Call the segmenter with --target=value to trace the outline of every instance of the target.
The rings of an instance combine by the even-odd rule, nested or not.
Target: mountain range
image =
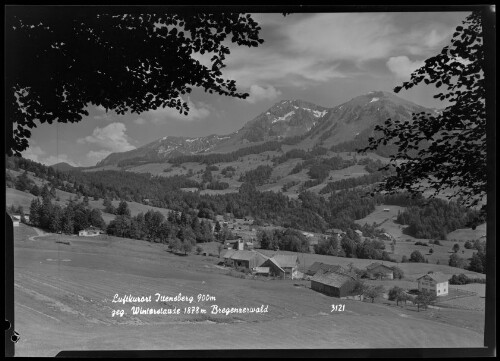
[[[366,94],[361,95],[335,107],[327,108],[302,100],[283,100],[275,104],[270,108],[245,124],[241,129],[233,133],[225,135],[210,135],[196,138],[167,136],[136,149],[125,152],[111,154],[97,164],[97,167],[111,165],[133,165],[152,162],[162,162],[180,155],[218,153],[226,153],[249,145],[275,140],[293,139],[294,148],[311,148],[318,145],[328,147],[354,142],[358,144],[365,143],[377,124],[381,124],[389,118],[412,121],[412,113],[424,112],[433,113],[439,110],[424,107],[399,97],[392,93],[381,91],[372,91]]]

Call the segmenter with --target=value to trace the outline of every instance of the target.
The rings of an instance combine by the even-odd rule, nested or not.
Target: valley
[[[176,349],[315,348],[389,348],[482,347],[484,330],[485,277],[473,260],[485,245],[486,223],[471,228],[466,222],[476,214],[448,201],[444,194],[438,200],[411,200],[406,193],[370,195],[376,185],[390,172],[379,169],[389,162],[390,146],[377,153],[359,153],[355,150],[366,143],[375,126],[389,117],[408,119],[414,111],[431,111],[384,92],[371,92],[331,109],[300,101],[281,101],[231,135],[191,138],[165,137],[132,151],[112,154],[93,167],[75,168],[63,163],[50,168],[24,159],[8,159],[6,205],[11,214],[24,212],[27,219],[15,228],[15,293],[18,330],[23,337],[17,348],[20,356],[40,355],[53,356],[61,349]],[[212,295],[218,307],[269,307],[266,314],[195,314],[156,315],[134,314],[131,307],[152,307],[139,301],[123,307],[112,303],[113,296],[156,294]],[[366,289],[382,286],[384,291],[374,301],[332,298],[315,291],[306,274],[315,261],[355,271]],[[402,305],[388,299],[388,291],[396,286],[409,290],[416,289],[419,277],[433,271],[449,279],[462,274],[476,283],[450,286],[450,298],[438,300],[433,308],[422,310],[411,303]],[[256,252],[268,260],[279,255],[297,257],[299,277],[288,279],[257,275],[254,269],[239,269],[227,265],[225,256],[235,241],[247,244],[242,252]],[[365,270],[376,261],[403,273],[402,279],[380,280],[367,278]],[[433,220],[411,218],[414,210],[436,215]],[[331,304],[341,300],[347,312],[331,314]],[[81,236],[96,225],[98,221],[101,235],[90,237]],[[407,233],[410,227],[433,237],[418,238]],[[184,309],[194,305],[170,302],[164,307]],[[135,333],[147,327],[149,337],[137,339]],[[404,225],[399,218],[403,213],[412,223]],[[462,263],[449,265],[453,255]],[[210,302],[193,306],[210,309]],[[444,232],[448,222],[455,227]],[[416,251],[422,259],[412,260]]]

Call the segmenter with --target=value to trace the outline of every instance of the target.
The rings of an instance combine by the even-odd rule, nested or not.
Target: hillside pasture
[[[165,245],[112,237],[87,238],[75,236],[49,235],[29,242],[26,232],[15,229],[15,295],[16,329],[22,336],[16,346],[16,356],[53,356],[62,349],[82,350],[201,349],[347,348],[482,347],[483,333],[434,319],[428,321],[429,313],[419,313],[378,304],[348,300],[343,300],[346,312],[331,314],[331,303],[339,303],[336,299],[311,290],[308,282],[295,280],[279,281],[233,277],[230,272],[217,266],[218,259],[197,255],[179,256],[167,252]],[[146,303],[137,301],[125,304],[112,302],[116,295],[148,296],[156,293],[173,297],[180,293],[185,296],[210,295],[215,299],[200,302],[172,301]],[[151,315],[133,315],[131,306],[174,308],[197,306],[208,309],[209,314]],[[223,307],[268,307],[268,313],[256,314],[211,315],[210,310],[213,304]],[[112,310],[124,310],[123,317],[112,316]],[[149,337],[137,337],[139,333]]]
[[[460,245],[460,249],[457,253],[458,256],[467,260],[472,257],[473,253],[478,251],[470,249],[464,249],[464,242],[444,241],[439,241],[441,245],[430,244],[427,246],[415,245],[416,240],[417,241],[428,243],[429,240],[425,239],[411,239],[411,242],[400,240],[396,242],[394,258],[396,258],[400,262],[403,255],[409,258],[413,251],[418,250],[430,263],[435,264],[439,261],[439,264],[448,264],[449,258],[453,253],[452,248],[456,242]],[[386,242],[386,250],[390,250],[389,242]],[[430,249],[433,249],[433,254],[429,253]]]

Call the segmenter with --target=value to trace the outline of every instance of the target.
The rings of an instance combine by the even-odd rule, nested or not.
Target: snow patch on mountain
[[[373,100],[370,101],[370,103],[375,102],[379,100],[379,98],[375,97],[371,99]]]
[[[273,120],[272,123],[276,123],[277,122],[287,120],[285,119],[293,115],[294,113],[295,115],[295,111],[292,111],[286,114],[282,117],[279,117]]]
[[[322,111],[323,112],[316,110],[313,111],[315,117],[319,117],[317,118],[324,116],[327,112],[326,110]]]

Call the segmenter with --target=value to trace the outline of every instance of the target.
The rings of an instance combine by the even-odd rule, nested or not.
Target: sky
[[[48,165],[65,162],[75,166],[92,166],[111,153],[132,150],[166,136],[196,137],[214,134],[222,135],[232,133],[279,101],[289,99],[301,99],[326,107],[332,107],[373,90],[391,91],[409,79],[412,72],[422,66],[426,59],[438,53],[449,43],[455,29],[469,14],[464,12],[407,12],[401,13],[298,13],[286,15],[270,13],[251,14],[262,29],[259,35],[265,42],[256,48],[231,46],[223,73],[226,79],[235,79],[238,90],[251,94],[245,100],[206,93],[201,89],[195,89],[186,99],[191,109],[186,117],[174,109],[164,108],[137,114],[118,115],[101,107],[88,106],[89,116],[78,123],[70,124],[57,123],[39,125],[33,129],[29,148],[23,153],[23,157]],[[423,106],[441,108],[447,105],[432,98],[437,91],[432,85],[402,91],[397,95]],[[206,61],[203,56],[197,55],[197,60]]]

